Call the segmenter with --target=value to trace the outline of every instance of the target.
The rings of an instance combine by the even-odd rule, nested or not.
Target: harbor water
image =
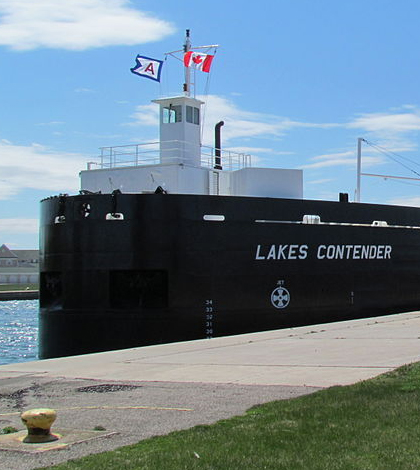
[[[6,364],[36,360],[38,353],[37,334],[38,336],[38,311],[39,305],[38,300],[16,300],[12,301],[0,301],[0,364]]]

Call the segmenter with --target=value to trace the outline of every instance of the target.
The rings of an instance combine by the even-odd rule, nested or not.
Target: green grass
[[[364,470],[407,470],[420,468],[420,363],[415,363],[371,380],[344,387],[334,387],[309,395],[295,399],[274,402],[250,409],[246,414],[208,426],[197,426],[192,429],[150,439],[113,451],[86,457],[52,467],[57,470],[114,470],[122,468],[126,470],[176,470],[189,469],[228,470],[232,469],[315,470],[345,469]]]
[[[31,290],[38,290],[40,285],[36,284],[0,284],[0,291],[12,291]]]

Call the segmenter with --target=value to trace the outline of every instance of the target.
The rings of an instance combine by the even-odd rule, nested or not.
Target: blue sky
[[[211,143],[214,123],[224,119],[223,146],[255,155],[256,166],[304,168],[305,198],[336,200],[339,192],[348,192],[352,201],[356,184],[356,138],[362,137],[405,158],[404,164],[419,173],[420,101],[420,2],[413,0],[266,0],[250,3],[237,0],[204,2],[180,0],[143,1],[137,0],[0,0],[0,242],[12,248],[37,248],[39,200],[60,193],[77,193],[79,186],[78,172],[99,154],[98,147],[146,142],[157,137],[156,105],[150,105],[150,100],[162,96],[180,94],[183,78],[183,67],[173,58],[165,62],[161,84],[138,77],[130,72],[137,53],[162,60],[166,52],[182,48],[186,28],[190,29],[193,45],[220,44],[212,66],[206,115],[205,143]],[[362,201],[420,206],[420,188],[416,181],[362,177]],[[418,177],[370,146],[363,145],[363,172]],[[205,90],[207,74],[197,73],[197,92],[200,96]]]

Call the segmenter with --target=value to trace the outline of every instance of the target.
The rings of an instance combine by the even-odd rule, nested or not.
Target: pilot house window
[[[169,107],[164,107],[163,110],[163,123],[172,123],[181,122],[182,120],[182,106],[177,105],[175,106],[170,105]]]
[[[186,120],[187,122],[199,125],[199,108],[194,107],[190,106],[186,106]]]

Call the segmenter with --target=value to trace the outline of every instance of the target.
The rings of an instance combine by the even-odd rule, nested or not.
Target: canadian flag
[[[214,55],[204,54],[190,51],[184,54],[184,63],[185,67],[193,67],[201,71],[205,72],[209,72]]]

